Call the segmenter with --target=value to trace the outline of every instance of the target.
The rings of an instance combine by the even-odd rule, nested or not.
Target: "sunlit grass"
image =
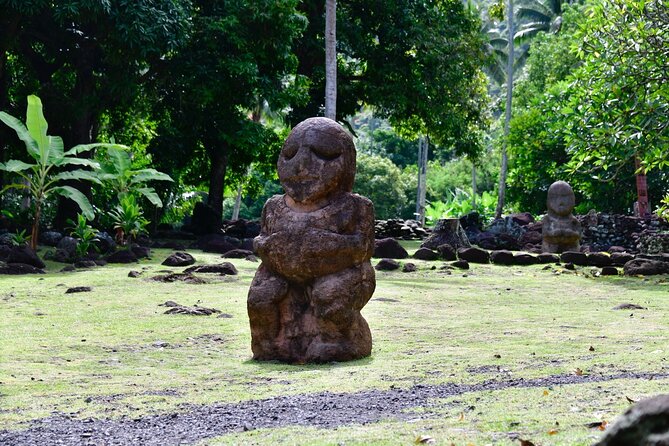
[[[110,417],[183,410],[183,403],[202,404],[232,402],[283,395],[331,391],[343,392],[451,382],[473,384],[493,379],[532,378],[574,373],[577,368],[587,374],[608,375],[622,371],[669,372],[669,288],[665,278],[589,277],[589,267],[578,273],[542,270],[542,266],[516,267],[473,265],[470,271],[440,270],[443,262],[412,261],[420,268],[416,273],[378,272],[376,293],[363,312],[374,334],[373,356],[349,363],[299,366],[252,362],[245,295],[258,263],[232,259],[241,274],[232,278],[201,274],[210,282],[204,285],[168,284],[144,280],[170,268],[159,265],[170,251],[157,249],[152,260],[70,273],[57,273],[62,265],[50,264],[45,276],[0,277],[0,426],[23,428],[25,422],[58,411],[82,417]],[[514,444],[513,431],[531,437],[543,444],[586,445],[599,434],[582,425],[597,419],[611,420],[627,406],[626,396],[635,399],[661,392],[668,381],[617,380],[604,383],[558,386],[546,395],[539,389],[511,389],[471,393],[438,403],[435,418],[412,422],[389,421],[365,426],[346,426],[327,431],[301,428],[267,429],[222,437],[210,444],[287,442],[300,444],[345,443],[405,444],[422,432],[448,444]],[[233,317],[166,315],[161,304],[167,300],[216,308]],[[200,264],[224,261],[218,255],[192,251]],[[647,310],[615,311],[611,308],[627,301],[645,306]],[[92,286],[93,292],[64,294],[68,286]],[[127,278],[129,270],[143,271],[142,279]]]

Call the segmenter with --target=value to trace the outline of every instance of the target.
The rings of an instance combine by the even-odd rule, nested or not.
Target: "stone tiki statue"
[[[372,342],[370,330],[360,312],[375,290],[375,274],[370,262],[374,247],[374,209],[370,200],[352,193],[356,166],[356,152],[352,139],[336,122],[326,118],[309,118],[295,127],[284,144],[277,163],[279,179],[286,193],[269,198],[263,209],[260,234],[254,241],[254,246],[262,261],[249,290],[247,305],[251,329],[253,358],[259,360],[278,360],[292,363],[346,361],[368,356],[371,352]]]
[[[547,196],[547,213],[542,222],[542,235],[543,239],[542,248],[542,252],[557,253],[561,253],[567,251],[579,251],[580,247],[581,231],[581,226],[577,219],[571,214],[575,205],[575,195],[570,185],[563,181],[556,181],[549,188]]]

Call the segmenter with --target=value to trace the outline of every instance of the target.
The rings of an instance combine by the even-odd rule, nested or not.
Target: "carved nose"
[[[304,147],[300,147],[295,157],[295,167],[299,173],[304,173],[308,172],[310,167],[311,161],[311,153],[309,149]]]

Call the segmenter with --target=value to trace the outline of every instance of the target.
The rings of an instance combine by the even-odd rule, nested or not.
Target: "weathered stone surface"
[[[471,263],[490,263],[490,256],[489,252],[483,249],[475,247],[469,248],[462,248],[458,249],[457,253],[459,259],[467,261]]]
[[[43,231],[39,236],[40,244],[48,246],[55,247],[63,237],[62,233],[55,231]]]
[[[41,269],[45,268],[45,264],[29,246],[25,245],[23,246],[16,246],[12,248],[7,257],[6,260],[7,263],[18,263],[30,265],[36,268]]]
[[[46,273],[43,270],[32,265],[17,263],[8,264],[0,261],[0,275],[12,275],[35,274],[42,274]]]
[[[539,261],[537,257],[527,253],[519,253],[515,255],[514,256],[513,260],[515,265],[519,265],[522,266],[531,265],[539,263]]]
[[[561,261],[567,263],[572,263],[580,266],[584,266],[588,264],[587,255],[584,253],[576,251],[566,251],[568,252],[563,252],[560,256]]]
[[[241,244],[240,240],[235,238],[219,234],[210,234],[200,238],[195,244],[195,247],[199,248],[206,252],[210,252],[223,254],[231,250],[239,248]]]
[[[624,275],[648,275],[669,274],[669,263],[661,261],[639,258],[627,262],[624,266]]]
[[[385,258],[379,261],[375,267],[376,270],[383,271],[391,271],[396,270],[400,268],[400,263],[393,259]]]
[[[112,236],[106,232],[99,232],[96,236],[93,241],[94,246],[96,247],[99,253],[103,254],[103,255],[114,251],[117,246],[116,242]]]
[[[445,243],[437,247],[437,250],[442,260],[452,261],[457,259],[457,251],[449,244]]]
[[[0,244],[0,261],[6,261],[12,249],[12,246],[8,245]]]
[[[74,259],[76,254],[76,249],[78,242],[74,237],[66,236],[61,238],[57,245],[56,255],[54,258],[54,260],[61,262],[67,263]]]
[[[234,249],[232,250],[227,252],[222,255],[223,258],[249,258],[247,257],[254,255],[253,251],[249,250],[241,249]]]
[[[536,256],[538,264],[539,263],[557,263],[560,261],[560,257],[556,254],[546,253],[541,253]]]
[[[625,252],[615,252],[611,254],[611,259],[612,265],[617,266],[622,266],[626,263],[635,258],[634,254],[630,254]]]
[[[138,259],[145,258],[149,258],[151,255],[151,251],[149,247],[147,246],[143,246],[135,244],[133,244],[130,248],[131,250],[135,255]]]
[[[228,262],[224,262],[220,264],[206,265],[193,266],[186,269],[183,273],[213,273],[223,275],[237,275],[238,271],[232,263]]]
[[[534,218],[531,213],[527,212],[521,212],[523,213],[518,213],[512,214],[508,217],[511,217],[515,223],[516,223],[522,226],[526,226],[534,222]]]
[[[99,266],[95,261],[91,260],[80,260],[82,261],[78,261],[73,265],[77,268],[81,268],[84,269],[91,268]]]
[[[581,232],[581,224],[572,214],[575,203],[575,198],[574,193],[570,185],[563,181],[558,181],[550,185],[547,196],[547,205],[548,211],[542,222],[542,234],[543,238],[542,251],[552,253],[561,253],[567,251],[578,251],[580,247]]]
[[[512,252],[507,250],[496,250],[490,252],[490,259],[493,264],[504,265],[514,265],[513,260],[514,256]]]
[[[487,249],[508,250],[517,250],[521,247],[520,240],[527,230],[526,227],[520,224],[511,216],[495,219],[490,225],[479,237],[478,245],[483,248]]]
[[[127,249],[123,250],[120,250],[105,257],[105,260],[109,263],[118,263],[123,264],[137,262],[138,260],[137,256],[131,251]]]
[[[417,268],[415,264],[408,262],[409,263],[405,263],[402,269],[402,272],[413,272],[417,271]]]
[[[437,221],[431,235],[421,244],[421,247],[432,249],[436,249],[439,245],[448,244],[455,248],[455,249],[469,247],[471,246],[466,234],[461,225],[459,219],[452,218],[450,219],[441,219]]]
[[[174,252],[167,257],[162,263],[162,265],[173,267],[179,267],[193,265],[197,260],[190,254],[186,252]]]
[[[542,244],[542,236],[541,232],[532,230],[528,230],[518,239],[518,243],[521,247],[529,244],[533,245]]]
[[[69,294],[85,292],[91,292],[92,290],[93,289],[89,286],[76,286],[78,287],[74,287],[68,288],[65,292],[65,294]]]
[[[377,258],[381,258],[404,259],[408,257],[408,252],[400,245],[398,241],[392,238],[386,238],[384,239],[375,240],[375,245],[373,255],[373,257]]]
[[[375,288],[374,270],[370,262],[374,249],[374,207],[368,199],[351,193],[355,174],[355,147],[351,137],[334,121],[324,118],[311,118],[297,125],[286,140],[277,163],[279,178],[286,194],[269,199],[263,210],[260,235],[255,239],[255,250],[262,260],[249,290],[247,305],[251,329],[253,358],[259,360],[279,360],[293,363],[343,361],[370,355],[372,346],[371,332],[360,311],[372,296]]]
[[[669,446],[669,394],[663,394],[640,401],[625,412],[607,432],[595,446]]]
[[[609,266],[613,263],[610,255],[600,252],[591,253],[587,254],[587,264],[591,266],[603,267],[604,266]]]
[[[420,223],[415,220],[391,219],[387,220],[375,220],[375,236],[377,239],[390,238],[409,240],[422,240],[428,235],[428,231],[421,226]]]
[[[619,275],[619,272],[617,268],[613,266],[606,266],[602,267],[601,272],[600,271],[601,276],[615,276]]]
[[[439,253],[427,248],[420,248],[414,253],[413,257],[416,259],[422,260],[431,261],[439,259]]]
[[[461,269],[468,270],[470,267],[469,262],[465,260],[460,259],[451,263],[451,266]]]

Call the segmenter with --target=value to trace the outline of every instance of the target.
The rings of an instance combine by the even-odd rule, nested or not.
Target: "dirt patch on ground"
[[[288,396],[230,404],[188,407],[182,412],[116,420],[76,419],[61,415],[33,421],[30,428],[20,431],[0,431],[0,444],[31,446],[49,444],[72,445],[166,445],[189,444],[228,433],[260,428],[271,428],[295,425],[305,425],[323,428],[331,428],[348,424],[367,424],[386,419],[425,418],[431,417],[429,408],[438,406],[438,399],[473,392],[514,388],[531,388],[610,381],[620,379],[669,379],[669,373],[624,373],[609,375],[562,375],[536,379],[489,380],[477,385],[465,385],[450,383],[439,385],[418,385],[404,389],[374,390],[352,393],[322,393]],[[424,413],[407,413],[414,408],[428,408]]]

